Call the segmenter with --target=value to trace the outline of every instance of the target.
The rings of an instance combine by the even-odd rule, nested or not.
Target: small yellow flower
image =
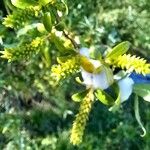
[[[4,54],[0,57],[10,60],[11,60],[12,56],[12,55],[9,51],[5,50],[6,51],[0,51],[1,54]]]

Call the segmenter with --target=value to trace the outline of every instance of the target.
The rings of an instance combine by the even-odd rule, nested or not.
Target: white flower
[[[81,48],[80,50],[80,54],[87,57],[89,62],[97,69],[97,68],[102,67],[102,71],[101,69],[100,73],[90,73],[86,71],[81,67],[81,72],[83,80],[83,82],[86,86],[91,87],[95,89],[98,89],[99,88],[103,90],[108,88],[110,85],[109,80],[108,82],[108,77],[107,77],[105,69],[103,69],[102,64],[101,65],[100,61],[91,59],[89,57],[89,49],[87,48]]]
[[[110,82],[108,77],[106,71],[100,62],[101,61],[90,59],[89,50],[89,49],[84,47],[82,48],[81,48],[79,53],[82,55],[87,57],[89,62],[96,68],[102,67],[102,71],[101,69],[100,73],[90,73],[86,71],[81,67],[81,72],[83,80],[83,82],[86,86],[91,87],[95,89],[97,89],[99,88],[103,90],[107,89],[112,83],[113,82],[112,75],[110,75]],[[132,92],[134,82],[131,77],[126,77],[122,79],[121,78],[120,76],[114,75],[114,79],[116,79],[120,90],[120,98],[121,102],[123,102],[127,100],[131,94]]]
[[[99,88],[103,90],[108,88],[110,86],[110,82],[109,84],[107,76],[106,74],[104,70],[103,70],[99,73],[97,74],[89,73],[82,68],[81,71],[82,76],[83,80],[83,82],[86,86],[91,87],[95,89],[98,89]]]

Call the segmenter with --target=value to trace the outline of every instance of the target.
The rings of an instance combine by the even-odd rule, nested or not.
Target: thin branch
[[[69,37],[71,36],[64,31],[66,30],[63,30],[63,33],[66,38],[70,40],[76,50],[80,49],[79,48],[79,46],[76,42],[72,37]],[[59,13],[54,14],[57,16],[55,16],[56,18],[57,24],[61,23],[60,22],[60,18],[58,14]]]
[[[79,49],[79,47],[77,43],[76,44],[75,40],[70,37],[69,34],[67,34],[63,29],[63,33],[66,38],[69,39],[75,48],[75,49]]]

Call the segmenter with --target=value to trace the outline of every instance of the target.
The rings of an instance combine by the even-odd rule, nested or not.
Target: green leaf
[[[52,23],[51,16],[50,12],[48,12],[44,14],[43,18],[43,22],[45,29],[49,32],[51,32],[52,28]]]
[[[61,37],[58,37],[54,34],[56,33],[52,33],[51,35],[51,39],[53,43],[54,43],[56,47],[60,52],[64,53],[66,50],[65,46],[63,44],[64,42],[59,38]]]
[[[135,84],[133,88],[134,92],[135,93],[139,96],[141,97],[146,101],[150,102],[150,84]]]
[[[24,9],[31,6],[36,6],[37,4],[38,3],[34,0],[11,0],[11,3],[16,7],[22,9]]]
[[[122,55],[128,51],[130,44],[128,41],[124,41],[126,42],[123,42],[114,47],[111,51],[112,52],[109,52],[106,56],[106,58],[111,59],[113,59],[121,55]]]
[[[109,85],[112,85],[113,83],[114,82],[112,69],[109,68],[111,67],[103,66],[103,68],[105,71]]]
[[[71,57],[75,57],[72,55],[69,55],[65,56],[57,57],[57,62],[60,64],[65,63],[67,60],[73,58]]]
[[[94,59],[99,60],[101,61],[102,59],[102,55],[100,51],[98,50],[100,49],[95,48],[97,49],[92,49],[94,50],[90,51],[90,58]]]
[[[45,63],[47,67],[50,67],[51,65],[51,58],[49,50],[48,46],[47,48],[46,46],[43,50]]]
[[[115,101],[111,96],[104,91],[99,89],[97,90],[96,90],[95,94],[99,101],[100,100],[103,104],[108,105],[113,105]]]
[[[67,16],[68,13],[68,7],[65,0],[61,0],[61,1],[64,5],[66,10],[65,12]]]
[[[115,112],[116,111],[119,109],[121,103],[120,98],[120,92],[118,84],[113,84],[112,87],[117,96],[117,99],[115,101],[113,106],[109,108],[109,111]]]
[[[58,51],[64,55],[69,54],[67,55],[72,54],[76,55],[76,51],[71,47],[65,45],[65,42],[67,42],[67,39],[64,40],[64,37],[58,36],[57,37],[56,33],[51,33],[51,42],[54,43],[54,44],[57,49],[58,50],[60,50]],[[68,40],[69,42],[71,41],[69,40]]]
[[[82,84],[83,84],[83,80],[82,82],[81,79],[78,77],[75,78],[75,79],[77,83]]]
[[[141,121],[140,115],[139,112],[139,104],[138,97],[139,96],[135,95],[134,103],[134,107],[135,115],[137,121],[143,131],[143,134],[140,136],[144,137],[146,134],[146,130],[143,125]]]
[[[54,0],[39,0],[39,4],[44,6],[48,4],[48,3],[52,3],[56,1]]]
[[[73,95],[72,96],[72,100],[76,102],[78,102],[82,101],[89,91],[89,89],[75,94]]]
[[[59,31],[63,31],[65,27],[65,23],[63,22],[61,22],[59,23],[54,27]]]
[[[40,24],[41,23],[35,23],[28,25],[24,26],[24,28],[20,28],[22,29],[18,30],[17,35],[18,38],[19,36],[27,34],[27,32],[30,32],[28,31],[35,29],[33,28],[37,28]],[[43,24],[42,23],[42,25],[43,25]],[[45,29],[44,28],[44,30],[45,30]]]

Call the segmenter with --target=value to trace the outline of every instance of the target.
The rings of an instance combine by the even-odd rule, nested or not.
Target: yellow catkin
[[[0,57],[8,59],[10,61],[19,60],[28,59],[33,55],[38,53],[42,47],[43,43],[43,39],[39,37],[37,37],[34,39],[29,43],[24,43],[21,45],[17,47],[13,48],[5,48],[5,50],[4,51],[0,51],[1,54],[4,54]]]
[[[76,118],[73,124],[71,131],[70,142],[74,145],[79,145],[82,141],[83,136],[85,128],[89,115],[89,114],[91,110],[92,105],[94,98],[93,93],[91,90],[82,101],[80,107],[79,112],[76,116]]]
[[[5,25],[7,27],[18,29],[18,28],[22,28],[24,25],[29,24],[30,24],[33,19],[37,19],[40,18],[40,11],[39,7],[29,7],[31,8],[22,9],[18,9],[11,14],[12,15],[8,15],[6,16],[8,17],[4,18],[3,25]]]
[[[54,81],[55,79],[55,84],[57,84],[60,80],[64,79],[69,76],[73,74],[74,74],[79,71],[79,63],[77,58],[75,57],[73,57],[67,60],[63,63],[56,65],[52,66],[51,73],[51,79],[52,77]]]
[[[125,54],[121,56],[118,56],[120,57],[114,59],[114,60],[109,61],[109,64],[113,65],[115,67],[119,67],[123,69],[125,69],[129,72],[135,71],[136,73],[146,75],[144,74],[149,74],[150,72],[150,64],[145,60],[142,58],[134,56],[136,55],[131,56],[130,54]]]

